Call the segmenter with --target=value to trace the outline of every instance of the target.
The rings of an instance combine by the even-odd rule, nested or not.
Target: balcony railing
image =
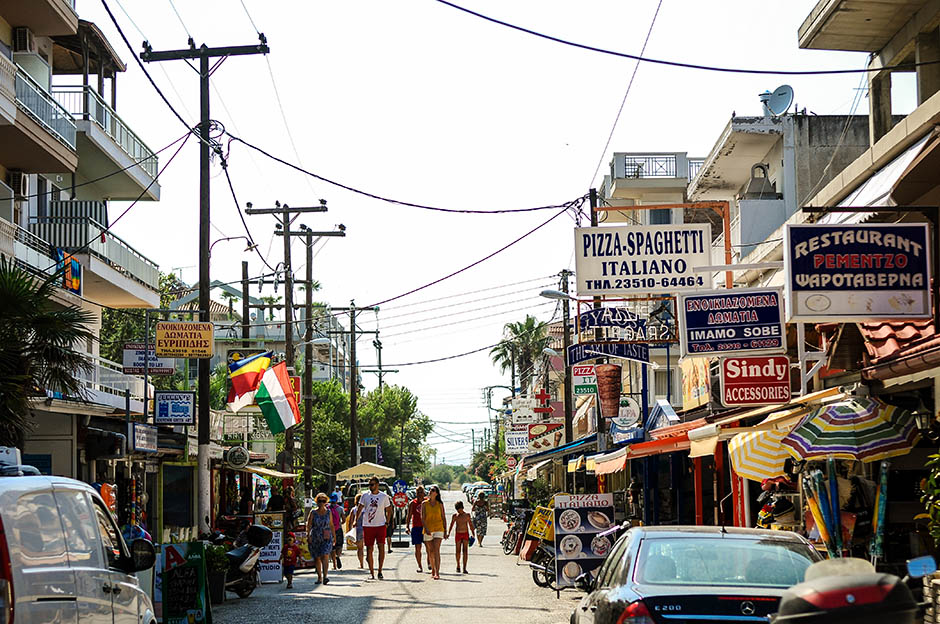
[[[53,87],[53,97],[74,117],[94,121],[133,160],[152,178],[156,177],[158,170],[158,158],[153,152],[129,127],[107,103],[89,86],[76,86],[72,87]]]
[[[57,263],[51,256],[52,251],[49,243],[25,229],[4,219],[0,219],[0,252],[11,255],[18,265],[27,270],[39,274],[50,274],[56,270]]]
[[[704,164],[704,159],[689,159],[688,164],[689,173],[688,178],[690,181],[694,179],[703,166]]]
[[[29,226],[30,231],[53,245],[68,251],[76,251],[88,244],[87,251],[106,262],[114,269],[154,290],[159,290],[159,270],[158,265],[139,253],[119,237],[109,231],[99,223],[87,217],[78,216],[74,217],[52,216],[54,217],[32,217]]]
[[[16,64],[1,53],[0,54],[0,95],[12,100],[16,100],[16,81],[17,69]]]
[[[18,68],[16,75],[15,91],[17,104],[47,130],[63,143],[74,150],[76,146],[76,128],[74,120],[67,110],[60,105],[50,94],[37,83],[22,69]]]
[[[643,155],[639,156],[624,156],[624,166],[625,178],[673,178],[677,177],[677,160],[675,155]]]
[[[124,396],[125,390],[129,390],[130,396],[135,399],[142,399],[144,394],[144,383],[142,378],[124,374],[121,365],[106,359],[89,355],[88,358],[92,366],[89,371],[81,372],[77,376],[87,388],[108,394]]]

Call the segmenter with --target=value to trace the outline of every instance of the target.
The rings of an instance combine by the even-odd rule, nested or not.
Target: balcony
[[[158,160],[156,155],[94,89],[87,86],[53,87],[53,95],[56,101],[75,118],[78,131],[77,148],[80,156],[77,174],[78,181],[96,179],[119,170],[124,170],[81,189],[78,196],[124,200],[134,200],[143,193],[142,199],[158,200],[160,187],[154,182],[158,173]]]
[[[51,250],[49,243],[28,231],[4,219],[0,219],[0,254],[13,258],[22,267],[35,273],[45,274],[50,273],[56,268],[57,262],[50,256]]]
[[[17,67],[15,63],[2,54],[0,54],[0,124],[6,125],[15,123],[17,109],[16,102],[16,81]]]
[[[77,377],[81,380],[86,390],[86,398],[90,401],[123,410],[125,406],[125,391],[129,391],[131,399],[131,411],[138,413],[143,411],[144,382],[141,377],[123,374],[121,365],[106,359],[89,355],[88,357],[92,366],[90,371],[80,373]],[[151,390],[148,394],[152,396],[152,385]]]
[[[702,168],[705,162],[703,158],[697,159],[688,159],[688,178],[690,181],[694,179],[698,173]]]
[[[17,103],[36,121],[62,143],[74,150],[76,146],[76,124],[71,115],[44,89],[23,70],[18,68],[15,87]]]
[[[84,270],[82,281],[85,296],[103,304],[118,307],[159,307],[159,266],[141,254],[116,235],[110,232],[96,220],[86,216],[48,216],[32,218],[29,227],[31,233],[55,247],[74,252]],[[74,201],[70,202],[50,202],[50,211],[57,214],[75,213],[85,205],[99,203]]]
[[[75,0],[0,0],[0,14],[8,24],[27,27],[36,35],[43,36],[62,35],[76,32],[78,24],[78,18],[75,8]]]
[[[615,205],[620,204],[624,205],[666,203],[680,203],[685,201],[685,190],[688,183],[691,167],[686,153],[669,152],[659,153],[632,153],[616,152],[611,163],[609,181],[605,181],[604,199]]]

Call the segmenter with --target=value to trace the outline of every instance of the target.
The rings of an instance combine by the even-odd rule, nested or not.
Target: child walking
[[[453,531],[456,523],[455,543],[456,547],[457,574],[461,572],[461,555],[463,560],[463,573],[467,574],[467,565],[469,541],[471,534],[476,535],[474,524],[471,515],[464,511],[464,506],[462,501],[457,501],[454,505],[456,512],[453,517],[449,529],[448,534]]]
[[[286,538],[284,547],[282,549],[281,558],[287,583],[286,588],[291,590],[293,587],[292,582],[297,562],[301,552],[299,547],[295,542],[295,538],[293,534],[289,533]]]

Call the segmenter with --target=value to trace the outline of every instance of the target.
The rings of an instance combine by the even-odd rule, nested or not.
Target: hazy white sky
[[[270,57],[234,57],[215,73],[212,113],[230,131],[288,160],[296,161],[266,65],[271,66],[303,167],[375,194],[436,206],[490,210],[561,203],[580,196],[601,180],[612,151],[684,151],[704,157],[732,114],[760,114],[757,94],[786,82],[794,87],[797,105],[820,114],[848,113],[861,76],[783,77],[720,74],[642,65],[598,177],[591,179],[635,63],[566,47],[481,21],[432,0],[327,2],[321,1],[245,0],[246,8],[271,45]],[[545,220],[550,213],[471,216],[432,213],[360,197],[305,177],[232,143],[229,162],[240,202],[269,207],[276,200],[302,206],[327,198],[331,212],[304,216],[300,221],[318,230],[346,224],[347,238],[330,240],[315,257],[315,275],[324,285],[317,298],[335,305],[367,305],[403,293],[481,258]],[[391,365],[457,354],[499,341],[503,324],[531,313],[548,320],[555,307],[536,296],[572,259],[572,220],[564,215],[508,251],[453,279],[382,307],[383,361]],[[779,69],[861,68],[866,55],[798,50],[796,31],[816,0],[761,4],[752,0],[664,0],[645,55],[652,57],[714,65]],[[601,47],[638,54],[658,1],[460,0],[465,7],[536,30]],[[191,282],[197,278],[198,152],[193,140],[161,177],[162,201],[137,205],[114,230],[147,256]],[[481,387],[508,382],[483,353],[438,364],[404,367],[388,381],[410,387],[446,436],[482,429],[488,412],[481,405]],[[79,16],[99,24],[129,68],[118,80],[118,113],[156,151],[185,132],[145,80],[97,0],[77,0]],[[253,44],[258,38],[238,0],[174,0],[183,22],[197,43],[213,46]],[[186,47],[187,34],[168,0],[107,0],[136,51],[145,36],[156,50]],[[180,112],[195,123],[198,106],[198,76],[181,61],[149,65],[151,74]],[[244,233],[223,176],[215,165],[212,192],[213,239]],[[240,279],[240,260],[248,259],[252,276],[264,272],[260,260],[236,241],[219,243],[212,252],[213,279]],[[280,239],[272,239],[273,217],[247,217],[253,235],[273,265],[283,256]],[[468,461],[471,445],[432,437],[440,461]],[[369,338],[360,343],[360,363],[375,364]],[[293,262],[303,276],[303,245],[296,242]],[[374,315],[363,315],[363,328],[375,327]],[[527,280],[525,284],[466,294]],[[114,203],[111,218],[124,206]]]

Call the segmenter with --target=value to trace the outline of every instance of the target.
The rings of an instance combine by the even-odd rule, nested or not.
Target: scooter
[[[540,587],[554,588],[556,577],[555,562],[556,552],[554,546],[548,542],[542,541],[529,562],[529,565],[532,570],[532,577],[534,582]]]
[[[249,597],[259,583],[258,578],[258,563],[262,549],[269,544],[273,537],[273,532],[267,527],[257,524],[252,524],[237,537],[234,548],[226,553],[229,565],[226,577],[225,589],[235,593],[241,598]]]
[[[913,624],[930,604],[916,602],[907,584],[908,579],[924,577],[938,570],[934,557],[926,556],[907,561],[908,575],[902,579],[890,574],[878,573],[868,561],[853,558],[833,559],[814,563],[807,569],[804,582],[793,586],[786,591],[780,601],[777,613],[768,617],[771,624],[813,624],[817,623],[834,624]]]

